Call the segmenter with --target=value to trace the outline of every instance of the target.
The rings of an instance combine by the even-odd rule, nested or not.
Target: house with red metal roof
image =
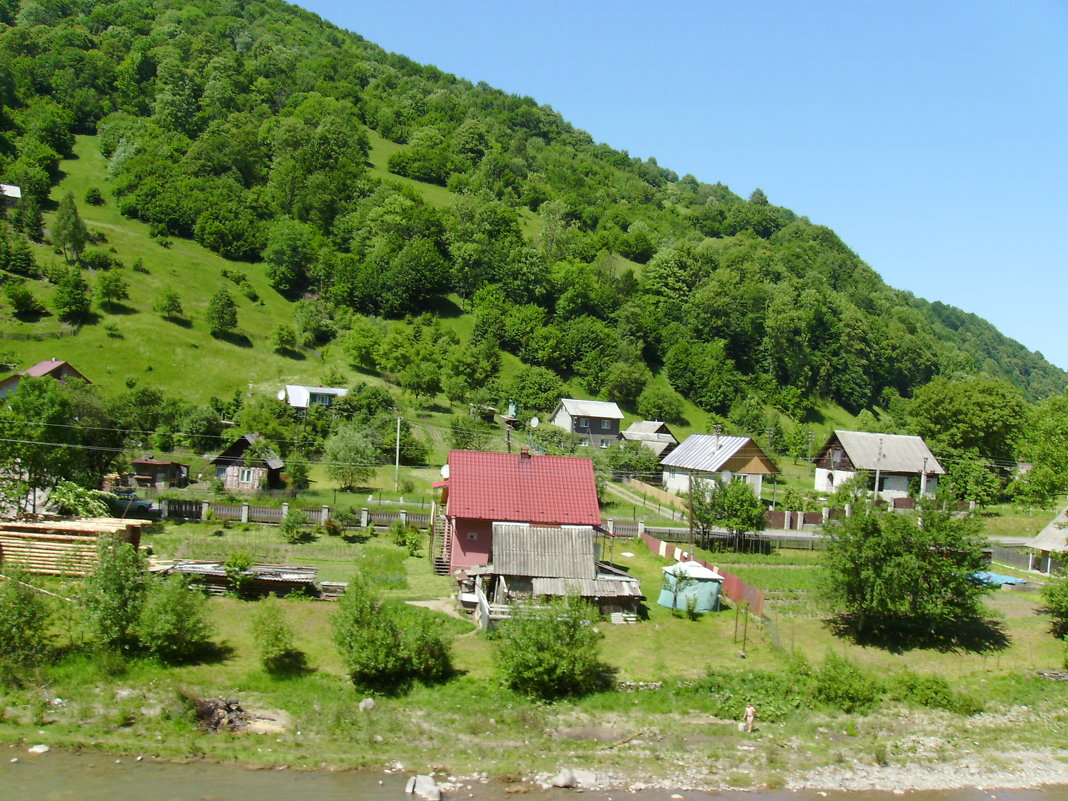
[[[518,454],[451,450],[441,486],[444,514],[435,521],[431,549],[437,571],[455,575],[460,583],[460,601],[475,611],[478,624],[484,627],[509,616],[512,603],[576,594],[593,603],[602,614],[632,618],[643,597],[638,579],[599,559],[604,537],[592,462],[589,458],[533,455],[525,448]]]
[[[27,377],[50,377],[61,382],[71,379],[75,379],[91,383],[88,379],[69,363],[61,360],[52,359],[40,362],[25,370],[7,377],[0,381],[0,399],[15,391],[22,378]]]
[[[444,531],[436,532],[439,539],[436,556],[439,571],[451,573],[461,569],[488,565],[492,559],[494,523],[516,523],[544,527],[579,526],[600,527],[601,520],[592,459],[532,454],[525,449],[518,454],[497,453],[454,450],[449,452],[446,481],[442,482],[442,503],[445,521]]]

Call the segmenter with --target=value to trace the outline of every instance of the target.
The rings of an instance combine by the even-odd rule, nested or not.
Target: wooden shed
[[[82,519],[57,519],[31,522],[7,521],[0,523],[0,568],[13,564],[32,574],[82,576],[92,572],[97,563],[100,537],[116,536],[138,548],[140,543],[141,529],[150,521],[112,518],[86,518]]]

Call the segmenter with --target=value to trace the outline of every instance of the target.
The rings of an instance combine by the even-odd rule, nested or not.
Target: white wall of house
[[[561,405],[552,419],[553,424],[568,431],[572,431],[572,418],[569,412]]]
[[[821,468],[817,468],[815,472],[815,488],[817,492],[830,494],[836,491],[843,483],[857,475],[854,471],[837,470],[833,471]],[[885,500],[908,497],[909,493],[909,484],[911,476],[903,474],[884,474],[881,476],[882,490],[878,495]],[[927,485],[927,495],[932,496],[937,492],[938,476],[928,476]]]
[[[698,471],[690,471],[679,468],[665,467],[663,471],[663,485],[668,492],[685,494],[689,492],[690,478],[691,473],[695,480],[700,479],[723,483],[735,480],[744,480],[759,498],[762,491],[762,482],[763,476],[759,474],[735,474],[730,471],[724,471],[713,473]]]

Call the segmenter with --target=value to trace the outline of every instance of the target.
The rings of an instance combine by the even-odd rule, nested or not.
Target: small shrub
[[[44,595],[35,591],[25,583],[26,576],[17,568],[6,568],[0,583],[0,684],[14,667],[36,664],[46,654],[48,647],[48,627],[52,609]]]
[[[210,638],[210,629],[206,614],[206,599],[202,592],[188,588],[188,579],[180,575],[176,575],[151,585],[141,617],[139,629],[139,636],[142,646],[155,658],[167,663],[179,663],[191,660],[203,648]]]
[[[85,202],[91,205],[98,206],[104,204],[104,198],[99,188],[94,186],[87,189],[84,198]]]
[[[451,649],[448,641],[441,633],[434,620],[424,613],[415,622],[404,629],[405,648],[409,656],[409,663],[413,676],[425,684],[438,684],[448,680],[453,675],[453,667],[451,657]]]
[[[252,628],[254,640],[262,665],[267,672],[276,676],[289,675],[302,671],[305,666],[305,654],[295,647],[293,630],[286,618],[283,610],[274,598],[269,598],[261,603],[254,619]]]
[[[313,540],[313,534],[307,529],[308,517],[304,511],[294,508],[290,508],[283,519],[280,528],[282,538],[289,544],[297,544]]]
[[[580,598],[571,596],[553,601],[544,608],[519,607],[512,618],[500,627],[496,650],[497,668],[508,687],[522,694],[545,700],[552,700],[569,696],[580,696],[610,687],[610,670],[600,659],[600,642],[603,636],[593,624],[598,618],[596,610]]]
[[[122,334],[119,330],[117,323],[113,321],[108,321],[103,323],[102,327],[104,331],[109,338],[122,338]]]
[[[247,598],[250,593],[250,586],[254,576],[250,571],[254,561],[252,556],[246,552],[234,552],[229,555],[224,564],[224,569],[232,592],[239,598]]]
[[[147,571],[144,559],[130,544],[113,537],[102,538],[98,546],[97,565],[84,584],[83,593],[83,610],[86,626],[95,644],[104,649],[118,651],[132,647],[136,642],[136,631],[139,624],[147,590],[146,579]]]
[[[1050,630],[1056,638],[1064,638],[1068,633],[1068,577],[1062,576],[1050,580],[1042,588],[1041,593],[1046,612],[1051,618]]]
[[[877,703],[883,691],[881,684],[875,676],[865,671],[848,659],[830,652],[813,675],[815,697],[820,701],[848,713],[870,711]]]
[[[131,269],[135,272],[145,274],[149,274],[149,270],[144,267],[143,259],[139,257],[133,262]]]
[[[409,556],[417,556],[422,537],[417,529],[398,520],[392,523],[388,531],[390,537],[393,543],[401,547],[406,548]]]
[[[254,302],[258,301],[259,297],[254,287],[247,281],[242,281],[239,285],[239,289],[246,298]]]
[[[393,694],[402,692],[410,686],[411,678],[409,662],[403,646],[401,631],[393,616],[387,613],[361,578],[357,577],[350,581],[333,619],[334,640],[353,684],[358,690]]]
[[[966,693],[955,692],[943,677],[932,674],[917,674],[910,671],[903,671],[895,676],[889,684],[888,693],[891,698],[924,707],[944,710],[964,715],[972,715],[982,711],[983,706],[981,702]]]

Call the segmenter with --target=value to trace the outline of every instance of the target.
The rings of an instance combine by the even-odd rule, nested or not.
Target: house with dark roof
[[[909,496],[910,482],[916,478],[919,493],[930,495],[936,493],[938,477],[946,473],[921,437],[840,430],[835,430],[815,456],[815,489],[820,492],[832,493],[844,482],[861,473],[870,475],[876,494],[887,500]]]
[[[157,487],[184,487],[188,484],[189,466],[183,463],[167,460],[158,460],[150,455],[144,455],[131,461],[131,466],[134,472],[134,480],[138,486]]]
[[[210,458],[207,463],[214,468],[214,478],[222,481],[225,489],[250,492],[271,488],[278,488],[282,486],[281,473],[284,463],[258,432],[241,436],[219,454]]]
[[[572,399],[566,398],[560,401],[551,418],[553,424],[571,433],[576,439],[579,446],[606,449],[620,440],[621,422],[625,416],[614,402]]]
[[[79,380],[91,383],[85,376],[68,362],[60,360],[53,359],[40,362],[25,370],[7,377],[0,381],[0,399],[15,391],[22,378],[29,377],[49,377],[63,383],[69,380]]]
[[[764,476],[778,473],[779,469],[752,438],[740,436],[728,436],[717,434],[695,434],[688,437],[660,462],[663,472],[663,483],[666,491],[680,493],[688,492],[692,479],[712,480],[721,483],[737,480],[744,480],[750,485],[756,495],[760,496]]]
[[[678,446],[678,441],[665,423],[660,421],[636,421],[626,430],[621,433],[623,441],[637,441],[650,450],[660,459],[666,456]]]

